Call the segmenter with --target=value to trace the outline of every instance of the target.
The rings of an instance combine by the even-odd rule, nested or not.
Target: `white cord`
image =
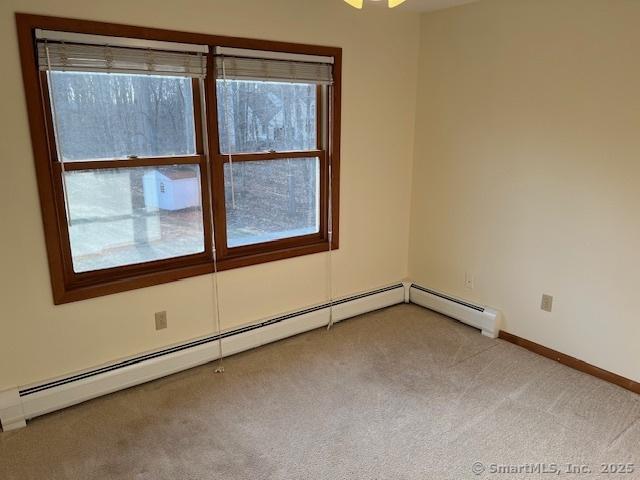
[[[327,326],[327,330],[331,329],[334,323],[333,310],[333,302],[334,304],[332,279],[333,279],[332,257],[333,245],[333,233],[332,188],[333,188],[332,165],[331,156],[329,156],[328,167],[328,194],[327,217],[327,225],[329,245],[328,256],[328,263],[327,282],[329,301],[329,321]],[[329,101],[328,109],[331,109],[331,101]],[[331,112],[328,112],[330,119]]]
[[[215,312],[215,321],[214,328],[218,336],[218,345],[219,353],[218,364],[214,371],[218,373],[224,373],[221,324],[220,301],[218,278],[217,251],[215,237],[215,224],[213,208],[209,208],[210,217],[211,233],[210,238],[214,271],[212,275],[212,311]],[[213,201],[211,183],[213,169],[211,163],[211,157],[206,135],[203,130],[202,135],[204,142],[207,182],[211,188],[208,189],[209,205],[213,205]],[[205,89],[204,85],[204,80],[200,79],[200,83],[201,105],[205,106],[200,113],[203,117],[202,125],[206,125],[206,104],[204,100],[204,95]]]
[[[212,209],[210,209],[210,224],[212,228],[211,241],[212,257],[214,268],[214,272],[212,276],[213,290],[212,302],[216,315],[216,323],[215,327],[218,335],[219,361],[215,370],[216,374],[224,372],[224,367],[222,363],[223,356],[221,330],[221,322],[218,279],[217,253],[214,233],[214,222]],[[56,137],[56,149],[58,158],[61,168],[61,174],[64,200],[67,219],[70,225],[69,203],[67,193],[67,186],[65,172],[65,163],[60,151],[59,141],[57,137],[56,119],[55,95],[52,88],[50,94],[51,111],[54,128],[54,134]],[[210,157],[206,140],[206,135],[202,135],[205,140],[206,156],[207,178],[211,178],[211,172]],[[51,64],[48,44],[45,39],[45,48],[47,59],[47,79],[50,80]],[[211,195],[211,189],[209,189],[209,204],[213,206]],[[201,86],[200,91],[203,96],[204,88],[201,81]],[[200,113],[204,116],[204,110]],[[205,105],[203,101],[201,105]]]
[[[55,95],[52,88],[49,88],[50,92],[51,116],[52,114],[53,134],[55,139],[57,158],[61,168],[61,176],[65,212],[69,228],[71,225],[70,209],[67,190],[67,183],[64,158],[61,153],[59,139],[57,135],[57,121],[55,101]],[[51,74],[52,70],[51,65],[49,47],[47,40],[45,38],[45,49],[47,60],[47,81],[51,81]]]
[[[212,233],[212,247],[214,271],[212,278],[214,293],[213,300],[215,304],[216,314],[216,323],[218,338],[219,357],[217,366],[214,371],[217,373],[224,373],[221,327],[220,302],[218,279],[217,255],[214,235]]]
[[[223,80],[225,91],[223,98],[224,104],[224,110],[226,130],[227,144],[229,164],[230,181],[231,193],[232,207],[236,209],[235,194],[235,189],[233,169],[233,160],[231,150],[231,134],[229,108],[229,90],[228,81],[226,75],[225,57],[221,55],[222,63],[222,68]]]
[[[213,210],[210,208],[210,215],[211,235],[210,235],[212,254],[212,258],[214,269],[212,276],[212,309],[215,313],[215,321],[214,328],[218,336],[218,340],[217,340],[219,352],[218,364],[214,371],[217,373],[224,373],[223,358],[223,354],[221,328],[220,297],[219,293],[218,276],[217,254],[215,238],[215,228],[213,214]],[[207,173],[207,179],[211,178],[210,156],[207,152],[206,157]],[[209,188],[209,204],[213,206],[212,199],[211,188]]]
[[[211,221],[212,231],[211,240],[214,270],[212,278],[213,286],[213,301],[215,305],[216,317],[216,326],[218,337],[219,358],[215,373],[224,373],[223,359],[222,336],[220,308],[220,301],[218,275],[217,255],[217,251],[215,239],[215,228],[212,208],[211,211]],[[225,91],[223,96],[227,143],[228,154],[230,173],[230,179],[232,207],[236,208],[235,195],[235,189],[233,169],[233,160],[231,150],[231,139],[229,107],[229,88],[226,74],[225,59],[222,55],[222,68],[223,80]],[[210,155],[207,154],[207,163],[211,173],[210,160]],[[210,197],[210,205],[213,205],[213,199]],[[212,178],[209,173],[208,178]]]
[[[333,292],[332,279],[333,275],[332,266],[332,247],[333,235],[332,212],[332,175],[331,162],[329,162],[328,171],[329,169],[328,215],[327,214],[328,222],[328,238],[329,242],[328,259],[327,283],[329,299],[329,322],[327,326],[327,330],[330,330],[334,323],[333,314]]]

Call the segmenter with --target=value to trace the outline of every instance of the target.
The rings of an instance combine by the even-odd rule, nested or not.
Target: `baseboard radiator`
[[[219,342],[222,344],[222,356],[228,356],[327,325],[331,314],[335,323],[362,314],[401,303],[414,303],[456,319],[481,330],[482,334],[495,339],[499,334],[500,312],[485,306],[478,305],[408,282],[404,282],[352,296],[260,321],[252,324],[138,356],[69,376],[33,385],[0,391],[0,423],[5,432],[26,426],[26,420],[120,390],[124,389],[210,362],[220,358]]]
[[[338,322],[351,317],[408,301],[409,283],[400,283],[390,286],[336,300],[330,304],[326,303],[272,318],[239,328],[156,351],[66,377],[34,385],[16,388],[0,392],[0,422],[5,432],[26,426],[26,420],[104,395],[216,360],[220,357],[219,341],[221,337],[222,356],[231,355],[327,325],[332,311],[333,321]]]
[[[497,338],[500,330],[501,315],[499,311],[483,305],[477,305],[461,299],[414,284],[411,284],[409,295],[411,302],[446,315],[481,330],[482,334],[491,338]]]

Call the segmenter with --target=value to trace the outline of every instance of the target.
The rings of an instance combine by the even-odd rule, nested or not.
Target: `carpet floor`
[[[215,374],[213,365],[202,366],[32,420],[26,429],[0,434],[0,478],[4,480],[51,479],[150,479],[154,480],[239,479],[406,479],[543,478],[555,476],[555,470],[580,469],[583,473],[563,477],[640,479],[640,396],[581,373],[503,341],[482,337],[478,331],[415,305],[400,305],[339,323],[332,331],[316,330],[225,359],[225,374]],[[635,463],[631,473],[606,473],[602,465]]]

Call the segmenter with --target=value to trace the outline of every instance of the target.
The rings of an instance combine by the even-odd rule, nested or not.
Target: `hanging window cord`
[[[214,370],[215,373],[224,373],[223,356],[223,349],[221,321],[220,301],[218,275],[217,252],[217,247],[215,239],[215,222],[213,209],[210,209],[211,243],[212,258],[214,270],[212,276],[212,312],[215,312],[215,319],[214,330],[217,331],[218,339],[218,353],[219,355],[216,368]],[[213,170],[211,163],[211,157],[207,137],[203,130],[202,135],[204,142],[205,154],[207,173],[207,179],[211,179]],[[205,95],[204,80],[201,78],[201,104],[206,106]],[[213,205],[212,187],[208,188],[209,204]],[[205,114],[204,108],[201,112],[203,116],[203,125],[207,124],[204,120]]]
[[[64,158],[61,154],[58,138],[57,137],[57,129],[53,128],[55,137],[56,151],[61,170],[61,176],[65,213],[69,222],[71,222],[68,196],[68,192],[66,175]],[[51,60],[48,41],[44,40],[44,47],[46,54],[47,79],[50,80],[52,71],[51,64]],[[51,98],[51,113],[53,125],[56,125],[57,118],[56,115],[56,107],[55,96],[52,91]],[[44,98],[43,103],[44,105]]]
[[[220,300],[218,278],[217,255],[215,238],[212,233],[212,255],[214,270],[212,277],[213,289],[213,294],[212,298],[214,305],[216,316],[215,314],[216,322],[216,327],[218,338],[218,344],[219,356],[217,365],[214,371],[216,373],[224,373],[222,339],[221,330]]]
[[[231,142],[231,128],[229,106],[229,87],[226,72],[225,57],[221,55],[222,74],[224,89],[223,101],[224,105],[225,127],[226,132],[229,166],[230,182],[231,194],[232,208],[236,209],[235,192],[235,185],[233,167],[233,160]]]
[[[212,259],[214,267],[214,271],[212,277],[212,294],[213,310],[215,313],[215,326],[218,336],[218,346],[219,354],[218,363],[215,369],[215,373],[224,373],[224,367],[222,361],[223,356],[221,332],[221,317],[220,310],[218,276],[217,253],[214,235],[212,233],[211,237]],[[68,190],[64,158],[60,151],[59,142],[56,138],[56,146],[58,161],[60,165],[62,186],[66,217],[70,220],[70,212],[68,194]],[[44,50],[46,57],[46,63],[47,79],[51,81],[51,72],[53,71],[48,40],[44,39]],[[52,93],[50,97],[52,121],[55,126],[57,124],[55,95]],[[107,74],[112,64],[112,57],[110,47],[106,45],[107,51],[106,57],[107,61]],[[154,72],[153,61],[153,53],[148,49],[148,56],[149,62],[147,68],[150,73]],[[61,45],[62,54],[60,55],[64,68],[65,60],[65,45],[63,41]],[[207,168],[211,173],[210,156],[208,153],[208,146],[207,149],[206,160]],[[201,85],[200,91],[202,96],[205,90]],[[211,224],[213,227],[213,215],[211,211]],[[209,190],[209,201],[212,202],[211,193]],[[54,136],[58,130],[54,127]],[[198,57],[202,58],[202,54],[198,53]],[[201,78],[199,82],[204,82]]]
[[[331,329],[334,323],[333,314],[333,301],[334,303],[333,293],[332,276],[333,278],[332,259],[332,241],[333,237],[332,210],[331,162],[329,162],[329,183],[328,190],[329,188],[328,197],[328,242],[329,240],[328,259],[327,286],[329,301],[329,321],[327,325],[327,330]]]
[[[333,204],[332,200],[333,192],[332,162],[329,156],[328,167],[328,194],[327,217],[327,228],[329,245],[328,254],[328,264],[327,281],[329,308],[329,320],[327,326],[327,330],[331,329],[334,323],[333,310],[334,303],[333,288],[333,261],[332,257],[333,245]],[[327,112],[331,119],[331,101],[328,101]],[[330,98],[329,93],[326,99]]]
[[[231,124],[229,80],[227,73],[227,66],[224,54],[219,54],[219,66],[221,70],[224,88],[223,101],[229,168],[229,176],[232,208],[236,209],[235,186],[233,164]],[[332,195],[332,162],[328,160],[328,197],[327,220],[327,232],[329,245],[327,259],[327,283],[329,310],[329,318],[327,326],[327,330],[331,329],[334,323],[333,308],[334,304],[333,285],[333,234]],[[213,281],[214,299],[216,313],[219,349],[220,355],[216,373],[224,372],[222,361],[223,354],[222,349],[219,297],[217,258],[217,253],[214,236],[212,234],[212,246],[214,269]],[[327,109],[331,109],[331,102],[328,101]],[[207,155],[207,162],[209,167],[209,155]],[[211,220],[213,226],[213,216]],[[264,61],[260,63],[265,65]],[[328,116],[332,115],[328,112]]]
[[[225,125],[228,155],[231,196],[232,207],[236,209],[235,190],[235,184],[233,168],[233,161],[231,141],[231,126],[229,80],[227,74],[227,64],[225,54],[217,54],[219,60],[218,65],[221,71],[224,88],[223,103],[223,108],[225,119]],[[328,161],[328,170],[329,181],[328,190],[327,227],[329,246],[327,260],[328,265],[327,280],[327,285],[329,308],[329,320],[327,326],[327,330],[331,329],[334,323],[333,314],[333,270],[332,266],[333,242],[332,194],[332,168],[331,161]],[[268,68],[269,62],[264,60],[248,59],[238,59],[241,61],[259,61],[262,75],[267,78]],[[317,64],[318,71],[314,73],[320,78],[328,73],[321,69],[328,66]],[[289,62],[276,62],[281,65],[287,63],[291,66],[289,73],[293,77],[295,63]],[[331,76],[330,66],[328,70],[329,80]],[[236,57],[231,57],[233,61],[238,61]],[[331,80],[325,84],[331,85]],[[290,160],[288,159],[287,163],[290,164]],[[275,153],[275,149],[270,151]]]

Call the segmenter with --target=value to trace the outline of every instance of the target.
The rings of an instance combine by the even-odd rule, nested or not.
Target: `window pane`
[[[305,235],[319,232],[320,217],[319,212],[319,160],[315,158],[303,158],[263,161],[235,162],[232,169],[230,163],[225,164],[225,198],[227,218],[227,242],[229,247],[260,243],[290,237]],[[232,193],[232,170],[233,174],[233,196]]]
[[[125,158],[130,155],[141,156],[162,156],[189,155],[195,153],[195,136],[192,86],[190,78],[144,75],[63,72],[51,72],[49,76],[53,111],[56,125],[56,138],[61,157],[67,161],[112,158]]]
[[[313,150],[317,148],[316,99],[316,86],[311,84],[302,84],[275,82],[229,80],[217,80],[217,89],[220,147],[222,153],[241,153],[274,151],[296,151]]]
[[[65,174],[70,223],[69,229],[74,272],[83,272],[204,252],[203,216],[201,203],[199,170],[197,166],[181,166],[72,171]]]

